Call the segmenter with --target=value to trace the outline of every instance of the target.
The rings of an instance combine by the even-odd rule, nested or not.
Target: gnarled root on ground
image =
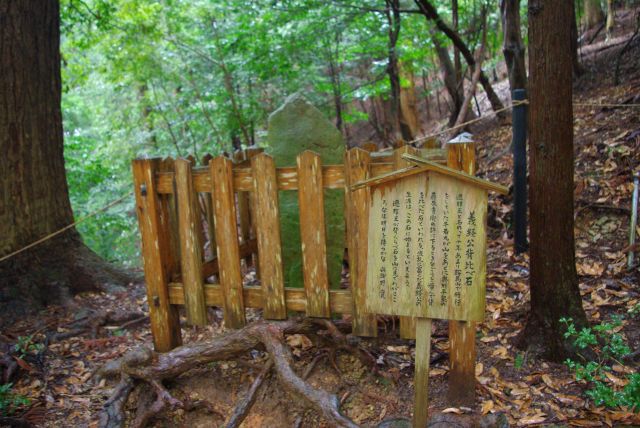
[[[160,354],[145,348],[134,349],[120,359],[107,364],[96,374],[100,377],[119,377],[120,381],[105,404],[100,419],[100,426],[104,428],[123,427],[126,421],[125,407],[131,393],[138,383],[147,388],[145,399],[138,400],[137,412],[132,423],[132,427],[144,427],[151,418],[167,409],[181,408],[187,410],[197,407],[206,407],[218,414],[209,402],[190,403],[177,399],[161,384],[165,380],[172,379],[189,370],[211,362],[227,360],[243,356],[253,349],[265,351],[269,358],[265,367],[253,383],[245,399],[240,402],[229,419],[227,426],[239,426],[248,413],[255,399],[255,393],[273,368],[279,383],[293,396],[302,398],[313,409],[325,418],[333,427],[358,427],[355,423],[341,413],[337,397],[322,390],[315,389],[293,370],[292,355],[285,342],[285,334],[311,334],[337,342],[338,348],[355,352],[364,360],[373,359],[357,343],[357,339],[345,334],[334,324],[326,320],[303,319],[282,321],[260,321],[209,341],[181,346],[169,352]]]

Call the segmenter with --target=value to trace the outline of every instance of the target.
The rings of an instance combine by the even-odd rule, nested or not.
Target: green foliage
[[[515,358],[514,365],[514,367],[518,370],[519,370],[523,367],[525,359],[523,353],[518,353]]]
[[[604,322],[591,328],[585,327],[578,330],[571,319],[563,318],[559,320],[567,327],[564,337],[572,340],[577,349],[583,352],[589,349],[597,358],[590,360],[584,357],[579,362],[568,358],[565,362],[574,373],[576,380],[586,382],[588,386],[585,394],[593,400],[596,405],[604,405],[608,407],[624,407],[636,412],[640,412],[640,373],[627,374],[625,386],[621,388],[616,386],[609,375],[613,364],[623,365],[622,360],[631,352],[623,336],[617,331],[622,324],[622,317],[615,317],[609,322]]]
[[[335,117],[336,99],[343,106],[342,121],[348,124],[373,120],[358,104],[373,97],[389,98],[390,86],[387,71],[389,50],[388,25],[384,0],[288,0],[247,2],[242,0],[61,0],[63,75],[63,110],[65,133],[65,154],[72,205],[77,218],[89,214],[132,190],[130,159],[139,156],[194,156],[199,159],[206,153],[216,155],[232,149],[232,140],[246,146],[254,142],[263,143],[268,115],[290,94],[300,91],[329,118]],[[107,259],[128,266],[139,265],[139,246],[133,199],[83,223],[79,229],[88,245]],[[403,70],[410,70],[417,77],[439,71],[429,30],[433,25],[418,13],[403,14],[396,52]],[[498,0],[459,0],[459,32],[472,51],[479,44],[480,6],[487,5],[489,29],[498,28],[499,16]],[[501,31],[488,31],[488,54],[501,58]],[[443,18],[451,23],[451,1],[434,0]],[[402,1],[402,9],[416,9],[414,2]],[[410,84],[404,75],[401,84]],[[445,37],[442,43],[452,48]]]
[[[20,336],[17,342],[14,346],[15,351],[22,360],[25,356],[31,353],[37,353],[44,349],[44,345],[40,343],[34,343],[33,338],[33,334],[28,336]]]
[[[13,384],[11,383],[8,383],[0,385],[0,416],[9,416],[14,415],[16,411],[25,406],[29,404],[30,400],[26,397],[12,392]]]

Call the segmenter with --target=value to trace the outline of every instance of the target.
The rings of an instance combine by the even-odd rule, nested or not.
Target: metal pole
[[[527,128],[527,109],[526,104],[519,104],[513,108],[512,121],[513,179],[513,220],[515,253],[518,254],[527,251],[528,247],[527,234],[527,163],[526,150]],[[515,89],[512,93],[512,102],[522,101],[526,99],[526,90],[522,89]]]
[[[636,232],[637,220],[639,183],[640,173],[636,173],[634,176],[634,186],[632,200],[632,207],[630,223],[629,238],[629,247],[630,249],[628,255],[628,269],[632,269],[634,265],[634,247],[636,240]]]

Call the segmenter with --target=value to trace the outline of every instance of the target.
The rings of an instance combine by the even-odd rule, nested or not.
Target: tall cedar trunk
[[[58,0],[5,0],[0,3],[0,102],[0,181],[2,188],[0,207],[0,257],[13,252],[71,223],[73,219],[64,167],[61,98],[59,4]],[[7,305],[13,309],[22,309],[56,300],[60,295],[60,286],[65,293],[95,288],[94,274],[100,273],[100,259],[82,244],[74,228],[46,243],[0,263],[0,305],[16,299],[28,305]]]
[[[432,3],[427,0],[414,0],[420,11],[424,15],[426,19],[434,22],[437,28],[441,31],[451,40],[455,47],[459,49],[470,69],[475,69],[475,60],[471,52],[458,33],[446,24],[439,15]],[[500,99],[493,89],[485,73],[481,71],[480,78],[480,82],[494,111],[502,109],[503,105]]]
[[[604,13],[600,4],[600,0],[584,0],[584,7],[583,24],[585,30],[592,28],[604,21]]]
[[[511,90],[518,89],[526,89],[527,85],[527,78],[525,62],[525,50],[521,35],[520,4],[520,0],[501,0],[500,4],[504,36],[503,47],[503,52],[508,71],[508,76]]]
[[[573,177],[574,173],[573,154],[573,137],[571,37],[572,2],[560,2],[553,0],[529,0],[530,110],[530,210],[532,214],[530,224],[530,266],[531,311],[521,338],[523,345],[537,347],[549,358],[558,361],[562,359],[572,351],[563,338],[563,329],[559,320],[563,317],[572,317],[578,325],[584,325],[586,320],[579,291],[575,262],[573,219]]]

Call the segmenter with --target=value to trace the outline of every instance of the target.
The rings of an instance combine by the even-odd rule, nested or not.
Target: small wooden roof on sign
[[[410,154],[404,153],[402,157],[415,165],[400,169],[373,178],[358,182],[351,186],[352,191],[367,187],[377,186],[386,183],[430,171],[451,177],[467,183],[471,185],[502,194],[508,194],[508,188],[504,186],[485,180],[476,177],[465,173],[427,160]]]

